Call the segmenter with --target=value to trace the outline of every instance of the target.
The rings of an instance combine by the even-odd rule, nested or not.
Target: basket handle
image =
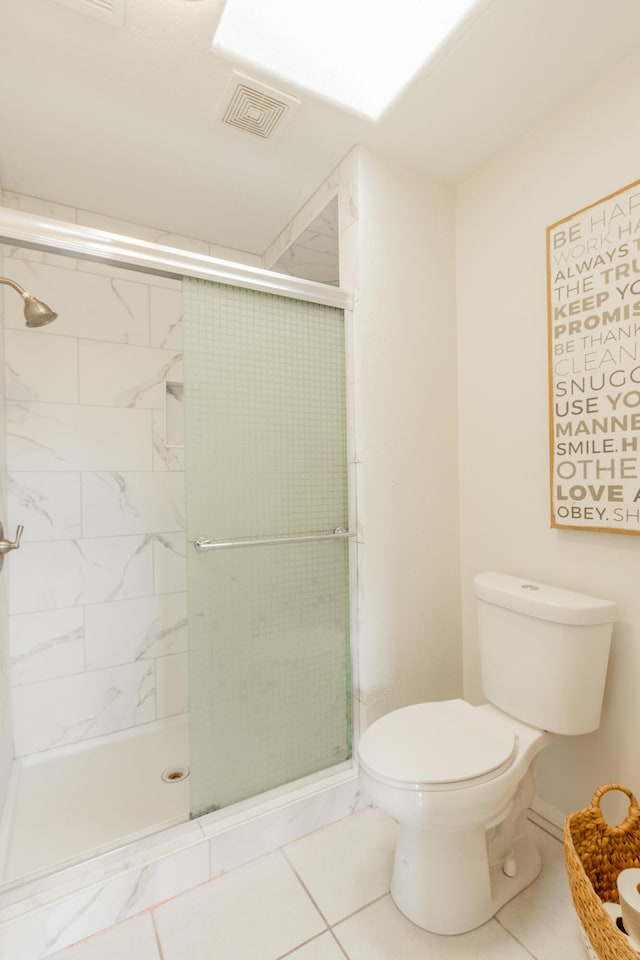
[[[640,822],[640,807],[636,798],[630,789],[617,783],[608,783],[598,788],[595,792],[591,801],[591,806],[606,826],[608,830],[616,832],[626,832],[637,827]],[[628,798],[630,802],[629,810],[626,818],[619,824],[612,826],[606,822],[602,813],[600,802],[603,796],[607,793],[614,790],[624,793]]]

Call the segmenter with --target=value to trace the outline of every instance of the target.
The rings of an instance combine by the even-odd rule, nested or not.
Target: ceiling
[[[482,0],[474,16],[377,124],[213,55],[209,45],[224,0],[124,0],[124,26],[115,26],[53,0],[0,0],[0,184],[4,189],[52,200],[261,255],[341,159],[358,143],[368,145],[431,177],[453,185],[465,178],[500,148],[515,139],[620,60],[636,51],[640,32],[640,2],[630,0]],[[269,140],[221,123],[221,110],[229,92],[234,68],[301,100]]]

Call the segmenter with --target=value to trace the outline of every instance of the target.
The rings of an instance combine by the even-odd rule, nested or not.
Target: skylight
[[[227,0],[212,43],[213,50],[307,90],[375,120],[379,118],[479,0]]]

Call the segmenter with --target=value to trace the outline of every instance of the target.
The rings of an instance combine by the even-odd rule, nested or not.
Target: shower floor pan
[[[178,717],[143,726],[131,731],[97,739],[84,744],[60,748],[14,762],[8,799],[0,828],[0,882],[5,883],[40,874],[96,854],[189,819],[189,779],[183,775],[188,768],[188,722],[186,717]]]
[[[188,820],[188,779],[161,783],[161,773],[185,763],[175,744],[180,742],[186,751],[186,724],[175,719],[139,728],[136,735],[110,737],[86,747],[53,752],[40,759],[37,782],[29,761],[20,764],[12,780],[10,817],[4,821],[4,841],[0,837],[0,858],[8,857],[11,874],[31,871],[29,878],[0,885],[0,959],[31,960],[53,957],[58,951],[232,869],[353,813],[368,802],[360,793],[355,765],[351,760],[194,820]],[[154,752],[153,742],[163,744],[148,776],[142,774]],[[116,747],[99,754],[97,746]],[[169,748],[172,735],[178,738]]]

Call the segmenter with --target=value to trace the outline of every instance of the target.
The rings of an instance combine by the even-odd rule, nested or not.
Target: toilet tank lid
[[[474,589],[476,597],[489,603],[524,614],[528,616],[559,623],[581,625],[614,623],[617,615],[617,608],[614,602],[548,585],[535,581],[496,572],[487,572],[476,575],[474,579]]]

